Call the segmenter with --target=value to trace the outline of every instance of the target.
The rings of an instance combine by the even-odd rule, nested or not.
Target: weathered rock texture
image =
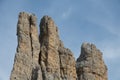
[[[26,13],[25,12],[21,12],[19,15],[19,21],[18,19],[17,29],[18,43],[17,52],[15,56],[14,64],[10,79],[11,80],[76,80],[77,76],[76,74],[75,59],[73,56],[72,52],[68,49],[64,47],[62,42],[59,38],[58,34],[58,30],[54,22],[51,18],[52,17],[45,16],[41,19],[40,26],[40,36],[38,35],[38,31],[36,25],[36,19],[35,15]]]
[[[40,39],[39,37],[41,46],[40,49],[40,57],[39,62],[41,66],[43,77],[44,80],[76,80],[76,73],[75,64],[75,60],[72,53],[69,49],[64,48],[63,44],[60,40],[58,34],[58,30],[55,24],[54,25],[54,21],[50,18],[52,17],[45,16],[41,19],[40,28]]]
[[[18,42],[17,52],[15,56],[14,65],[11,75],[10,80],[42,80],[42,79],[41,75],[42,76],[40,64],[39,66],[38,62],[39,58],[40,46],[38,37],[38,33],[36,25],[36,17],[34,15],[25,13],[26,12],[23,12],[19,14],[19,18],[17,26],[17,30]]]
[[[30,14],[23,12],[22,11],[19,15],[19,17],[17,27],[18,44],[14,62],[13,69],[11,73],[10,80],[107,80],[107,70],[105,65],[102,59],[101,52],[97,50],[95,46],[93,45],[87,44],[83,44],[82,47],[82,51],[81,55],[77,60],[77,65],[75,59],[72,52],[67,48],[65,48],[62,42],[59,37],[58,33],[58,29],[51,17],[45,16],[41,19],[40,26],[40,34],[39,36],[36,22],[36,18],[34,14]]]
[[[77,60],[76,64],[76,68],[78,79],[79,80],[107,80],[107,69],[106,65],[105,65],[103,60],[102,57],[102,52],[101,54],[100,50],[98,50],[94,44],[84,43],[83,42],[81,49],[81,54],[80,56]]]

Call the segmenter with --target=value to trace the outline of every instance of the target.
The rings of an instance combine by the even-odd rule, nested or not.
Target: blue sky
[[[0,54],[0,65],[1,63],[0,70],[0,80],[9,80],[9,78],[13,65],[15,53],[16,51],[17,43],[16,28],[18,17],[19,12],[25,11],[30,13],[34,13],[37,16],[38,20],[38,25],[43,15],[47,15],[51,16],[54,20],[59,29],[59,32],[61,40],[63,41],[65,46],[71,49],[74,54],[76,58],[80,55],[80,47],[82,43],[83,42],[87,42],[94,43],[103,53],[104,60],[108,67],[108,74],[109,80],[119,80],[120,78],[119,73],[120,75],[120,61],[119,63],[120,55],[120,5],[120,0],[0,0],[0,45],[1,43],[0,49],[1,53]]]

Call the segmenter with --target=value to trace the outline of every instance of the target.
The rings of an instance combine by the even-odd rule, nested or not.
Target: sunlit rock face
[[[40,54],[40,60],[39,60],[43,74],[43,76],[45,80],[50,80],[48,79],[53,80],[76,80],[76,73],[75,64],[75,60],[72,53],[69,49],[66,49],[63,45],[62,41],[59,39],[58,30],[58,29],[51,17],[47,16],[45,16],[41,19],[40,26],[40,38],[39,38],[41,46],[40,49],[41,47]]]
[[[17,27],[17,31],[18,43],[17,49],[14,62],[13,69],[11,73],[10,80],[76,80],[77,76],[76,75],[75,59],[72,52],[69,49],[65,48],[62,42],[59,38],[58,31],[58,29],[51,17],[47,16],[45,16],[41,19],[40,24],[40,34],[39,36],[36,22],[36,16],[33,14],[29,14],[25,12],[21,12],[19,15]]]
[[[40,65],[38,63],[40,48],[39,40],[38,36],[38,32],[36,22],[36,16],[32,14],[24,13],[26,12],[21,12],[19,15],[17,27],[17,31],[18,43],[16,54],[15,56],[13,69],[11,75],[10,80],[38,80],[39,77],[39,80],[43,80],[42,79],[41,75],[42,77],[41,69]]]
[[[87,43],[83,43],[81,47],[81,54],[77,60],[76,63],[76,68],[78,79],[79,80],[108,80],[107,77],[107,68],[102,58],[102,52],[101,54],[100,50],[98,50],[94,44]]]
[[[40,29],[38,33],[37,24],[37,19],[35,15],[24,12],[20,12],[19,17],[18,15],[17,32],[18,44],[15,56],[13,68],[10,76],[10,80],[107,80],[107,69],[102,58],[102,54],[95,46],[95,45],[87,43],[83,43],[82,47],[81,48],[81,54],[79,58],[78,58],[76,62],[73,54],[70,49],[64,47],[64,45],[62,41],[60,40],[58,32],[58,29],[52,18],[48,16],[43,16],[41,20],[40,21],[40,26],[39,24]]]

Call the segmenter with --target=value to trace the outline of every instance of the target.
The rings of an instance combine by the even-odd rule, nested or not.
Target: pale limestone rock
[[[19,15],[18,23],[17,26],[17,30],[18,42],[17,51],[15,57],[13,69],[11,75],[10,80],[38,80],[38,76],[39,77],[42,76],[40,65],[38,63],[40,48],[39,40],[38,37],[38,33],[36,25],[36,17],[34,15],[23,12],[22,11]],[[41,80],[42,80],[42,77],[41,78],[41,79],[39,78],[39,80]]]
[[[63,47],[60,47],[59,50],[60,66],[60,72],[62,80],[76,80],[77,76],[76,75],[76,70],[75,65],[76,65],[75,61],[75,57],[74,59],[72,52],[68,49]]]
[[[72,52],[68,49],[64,48],[63,44],[59,38],[58,33],[58,29],[55,24],[51,17],[45,16],[41,19],[40,28],[40,41],[41,45],[40,58],[40,62],[43,74],[44,80],[76,80],[76,76],[75,63],[75,58],[73,56]],[[70,59],[72,60],[69,60]]]
[[[59,80],[60,78],[60,70],[59,55],[57,47],[58,49],[58,41],[59,39],[56,24],[55,26],[53,19],[52,21],[51,17],[45,16],[41,19],[40,26],[40,41],[41,45],[40,58],[40,62],[43,73],[44,71],[43,75],[44,77],[43,79],[47,80],[51,79],[49,80],[54,80],[56,78],[57,78],[56,80]]]
[[[19,15],[18,23],[17,25],[17,29],[18,43],[17,50],[14,61],[13,69],[11,73],[10,80],[107,80],[107,67],[106,67],[102,58],[102,54],[95,46],[95,45],[87,43],[83,43],[82,47],[81,48],[81,54],[79,58],[77,60],[77,62],[76,62],[72,52],[67,48],[64,47],[64,45],[60,39],[58,33],[58,29],[51,17],[47,16],[45,16],[41,19],[40,26],[40,36],[38,33],[36,17],[34,14],[30,14],[23,12],[22,11]]]
[[[76,68],[78,79],[79,80],[108,80],[107,77],[107,68],[102,58],[102,52],[101,54],[100,50],[98,50],[94,44],[84,43],[83,42],[81,49],[81,54],[79,58],[77,60],[76,64]]]

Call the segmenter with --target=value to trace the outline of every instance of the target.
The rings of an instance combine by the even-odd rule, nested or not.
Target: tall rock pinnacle
[[[107,69],[106,65],[105,65],[103,60],[102,57],[102,52],[101,54],[100,50],[97,49],[95,45],[87,43],[83,43],[81,49],[81,54],[79,58],[77,60],[76,64],[76,68],[77,72],[78,80],[107,80]]]
[[[40,49],[41,47],[40,54],[40,60],[39,60],[43,74],[43,79],[46,80],[76,80],[76,75],[75,64],[75,60],[70,50],[65,48],[64,48],[63,44],[60,40],[58,34],[58,30],[51,17],[45,16],[41,19],[40,28],[40,43],[41,45]]]
[[[17,51],[15,57],[13,69],[11,73],[11,75],[10,80],[76,80],[77,76],[76,75],[75,58],[74,58],[72,53],[69,49],[65,48],[62,42],[59,38],[58,34],[58,30],[54,22],[51,17],[45,16],[41,19],[40,26],[40,35],[38,35],[38,32],[36,24],[36,19],[35,15],[26,13],[25,12],[21,12],[19,15],[19,17],[17,27],[18,44]]]
[[[58,44],[59,39],[57,31],[57,28],[53,21],[50,17],[46,16],[45,16],[41,19],[40,28],[40,41],[41,45],[40,56],[40,62],[41,68],[43,72],[43,76],[45,80],[48,79],[54,80],[55,77],[57,80],[59,80],[60,76],[60,67],[59,63],[60,65],[59,59],[58,46],[59,42]]]
[[[38,79],[37,78],[40,77],[41,79],[39,79],[40,80],[42,80],[42,76],[41,71],[40,65],[38,63],[40,48],[39,40],[38,37],[38,33],[36,25],[36,17],[34,15],[25,13],[26,12],[21,12],[19,15],[18,23],[17,26],[17,30],[18,42],[17,51],[15,57],[13,69],[11,75],[10,80],[38,80]]]
[[[43,17],[40,22],[40,35],[39,35],[37,27],[37,19],[35,15],[33,14],[29,14],[25,12],[21,12],[19,15],[17,27],[17,33],[18,43],[17,50],[15,56],[13,68],[11,73],[10,80],[107,80],[107,69],[102,58],[102,54],[101,53],[95,46],[95,45],[87,43],[84,43],[81,48],[81,54],[79,58],[78,58],[76,62],[73,54],[70,49],[66,48],[65,48],[63,43],[60,39],[58,33],[58,29],[51,17],[47,16],[43,16]]]

